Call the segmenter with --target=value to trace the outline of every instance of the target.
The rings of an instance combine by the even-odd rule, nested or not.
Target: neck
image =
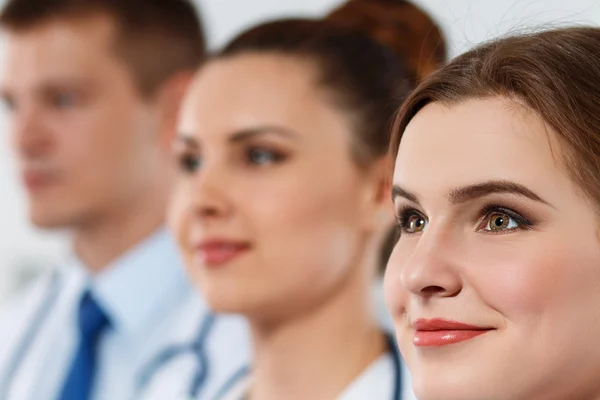
[[[255,355],[251,398],[259,400],[303,400],[307,399],[328,400],[334,399],[375,360],[385,351],[385,339],[371,313],[370,291],[364,280],[357,280],[346,287],[313,310],[307,313],[280,323],[266,325],[250,322],[253,336]]]
[[[77,256],[91,273],[98,273],[107,268],[114,261],[148,237],[164,224],[166,207],[168,200],[168,188],[164,185],[158,184],[151,190],[145,191],[143,195],[137,195],[135,200],[114,208],[98,217],[76,228],[74,236],[74,249]]]

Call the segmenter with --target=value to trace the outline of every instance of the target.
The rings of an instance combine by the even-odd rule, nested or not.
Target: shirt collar
[[[90,287],[96,299],[103,307],[109,316],[115,330],[134,335],[141,331],[146,331],[146,327],[158,324],[177,302],[190,293],[191,288],[182,267],[182,262],[173,239],[166,229],[161,229],[140,243],[114,262],[98,275],[90,278]]]

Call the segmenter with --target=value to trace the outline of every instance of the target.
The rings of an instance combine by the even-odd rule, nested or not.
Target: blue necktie
[[[59,400],[86,400],[90,399],[95,376],[97,360],[97,352],[98,344],[103,332],[109,327],[109,320],[107,316],[88,291],[83,294],[80,304],[78,317],[79,339],[79,344],[69,373],[64,384]]]

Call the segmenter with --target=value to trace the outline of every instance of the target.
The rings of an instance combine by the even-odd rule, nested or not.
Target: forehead
[[[536,188],[541,191],[552,189],[552,185],[560,180],[565,184],[569,181],[560,164],[559,157],[561,145],[556,134],[538,115],[519,104],[504,98],[474,99],[451,105],[432,103],[423,108],[411,121],[406,129],[399,147],[394,173],[394,183],[416,192],[431,193],[446,192],[452,188],[489,180],[509,180]]]
[[[77,75],[92,75],[103,70],[109,65],[117,61],[113,51],[115,32],[114,22],[107,16],[99,14],[86,17],[59,18],[51,19],[27,28],[4,32],[4,38],[7,48],[5,61],[2,66],[1,76],[4,84],[34,83],[64,76]]]
[[[205,134],[229,131],[249,126],[253,124],[271,124],[292,127],[301,132],[319,131],[324,132],[329,129],[330,136],[341,129],[346,129],[343,118],[327,101],[316,84],[316,70],[310,62],[294,57],[265,54],[244,54],[210,62],[198,74],[184,104],[180,126],[181,130]]]

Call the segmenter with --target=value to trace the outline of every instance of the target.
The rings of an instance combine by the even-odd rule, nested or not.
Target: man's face
[[[0,89],[8,107],[9,135],[29,201],[30,218],[36,226],[48,228],[73,228],[105,216],[113,210],[132,204],[152,181],[152,172],[158,157],[157,112],[153,105],[141,99],[130,71],[114,50],[116,31],[111,19],[105,16],[99,15],[85,18],[65,18],[49,20],[28,28],[7,32],[8,48]]]

